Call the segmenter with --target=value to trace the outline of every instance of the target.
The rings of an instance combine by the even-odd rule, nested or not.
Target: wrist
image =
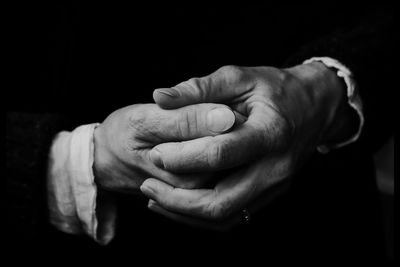
[[[125,163],[121,162],[115,151],[115,144],[110,142],[110,140],[106,127],[103,123],[96,128],[93,135],[94,141],[94,157],[93,170],[95,183],[100,190],[112,192],[122,192],[127,190],[127,188],[131,188],[135,189],[139,186],[133,182],[133,186],[126,174],[134,171],[128,169]],[[114,135],[113,138],[117,138]]]
[[[357,125],[353,122],[357,117],[353,110],[349,106],[347,102],[346,85],[341,77],[338,76],[335,70],[318,61],[308,63],[292,67],[288,71],[302,83],[300,90],[307,94],[308,100],[307,104],[309,109],[313,110],[312,116],[321,122],[321,133],[319,142],[324,143],[333,143],[346,138],[353,132],[352,125]]]
[[[99,125],[94,131],[93,135],[94,141],[94,154],[93,171],[96,185],[100,188],[104,188],[105,186],[105,174],[104,161],[105,163],[104,156],[104,150],[103,145],[101,141],[102,137],[101,129],[101,125]]]
[[[322,63],[317,61],[306,64],[298,65],[287,70],[295,77],[304,85],[302,90],[306,90],[312,99],[319,102],[325,102],[329,101],[330,106],[334,107],[336,105],[340,102],[346,102],[346,86],[342,78],[338,77],[336,73],[333,69],[329,68]]]

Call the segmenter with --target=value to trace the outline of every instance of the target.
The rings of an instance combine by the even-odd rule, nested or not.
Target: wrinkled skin
[[[156,166],[150,158],[150,152],[153,147],[161,143],[167,142],[188,140],[201,137],[217,135],[231,128],[235,120],[234,114],[227,106],[219,104],[201,104],[184,107],[174,110],[163,110],[155,104],[136,104],[118,110],[109,115],[101,125],[96,128],[94,135],[95,148],[94,159],[94,169],[97,185],[101,188],[109,191],[128,192],[139,192],[139,187],[146,178],[155,177],[169,184],[183,188],[191,188],[198,187],[206,182],[211,175],[207,173],[199,174],[175,174]],[[209,116],[214,118],[213,123],[210,127]],[[215,116],[215,110],[219,111],[219,116]]]
[[[343,129],[347,128],[349,108],[346,106],[344,85],[334,72],[320,63],[314,63],[296,66],[288,69],[279,69],[271,67],[244,67],[226,66],[205,77],[191,79],[172,88],[159,89],[154,92],[154,99],[159,106],[165,109],[173,109],[200,103],[223,103],[230,106],[234,111],[245,117],[245,122],[237,126],[230,132],[215,136],[175,143],[162,143],[152,148],[153,162],[165,170],[182,173],[197,171],[215,171],[237,167],[236,171],[225,177],[218,177],[222,179],[211,189],[194,189],[190,190],[174,187],[154,178],[147,179],[141,187],[142,192],[150,198],[149,208],[174,220],[191,224],[209,226],[234,225],[238,220],[236,215],[244,208],[261,207],[265,203],[261,200],[263,196],[274,195],[273,188],[283,188],[275,185],[285,183],[309,157],[318,144],[331,142],[344,134]]]

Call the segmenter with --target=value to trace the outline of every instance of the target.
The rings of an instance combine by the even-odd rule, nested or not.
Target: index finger
[[[253,172],[251,168],[246,168],[243,170],[235,173],[227,177],[214,188],[210,189],[185,189],[175,188],[163,182],[153,178],[146,179],[140,188],[146,196],[154,200],[162,207],[170,211],[206,219],[216,220],[220,221],[228,217],[233,213],[245,207],[251,198],[256,196],[260,189],[255,186],[257,182],[255,178],[258,172]]]
[[[146,196],[155,201],[162,207],[169,211],[205,219],[221,221],[244,209],[254,212],[268,204],[288,188],[286,174],[277,174],[268,170],[270,167],[265,160],[260,160],[255,163],[232,174],[226,177],[212,189],[185,189],[175,188],[158,180],[152,178],[145,180],[140,189]],[[269,190],[267,194],[263,193],[265,190]]]
[[[129,125],[134,131],[135,137],[141,140],[146,141],[154,145],[155,144],[166,142],[189,140],[200,137],[217,135],[227,131],[235,124],[235,114],[230,108],[223,104],[205,103],[182,107],[174,110],[164,110],[154,104],[141,105],[138,109],[134,109],[129,114]]]
[[[179,173],[186,172],[213,171],[230,168],[234,167],[261,157],[263,155],[274,150],[277,144],[276,140],[280,140],[284,138],[274,138],[279,135],[280,121],[276,119],[277,114],[269,109],[265,106],[260,105],[260,107],[255,107],[252,113],[246,122],[238,126],[228,133],[223,134],[216,136],[210,136],[182,142],[164,143],[155,146],[150,153],[150,157],[156,165],[166,170]]]

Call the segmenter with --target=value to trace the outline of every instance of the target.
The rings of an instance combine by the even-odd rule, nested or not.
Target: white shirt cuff
[[[348,139],[336,144],[328,146],[324,145],[317,146],[317,150],[322,153],[327,153],[330,149],[335,148],[339,148],[350,144],[358,140],[363,128],[365,119],[364,117],[361,97],[357,89],[356,83],[353,77],[352,73],[348,68],[338,61],[332,58],[328,57],[314,57],[303,62],[303,64],[307,64],[316,61],[322,62],[325,65],[330,68],[333,68],[337,70],[337,75],[342,78],[343,78],[347,88],[347,95],[348,103],[357,113],[359,117],[359,123],[357,132],[352,136]]]
[[[95,182],[92,168],[94,159],[94,146],[93,137],[94,129],[98,124],[82,125],[71,132],[61,132],[55,138],[52,145],[49,157],[48,174],[48,200],[50,215],[50,222],[57,228],[62,231],[74,234],[85,233],[101,244],[107,244],[114,237],[116,213],[115,205],[108,203],[102,207],[96,207],[97,189]],[[96,210],[106,214],[101,222],[99,222],[96,214]]]

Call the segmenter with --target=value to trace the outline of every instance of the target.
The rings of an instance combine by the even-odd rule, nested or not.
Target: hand
[[[242,68],[229,66],[222,68],[210,75],[202,78],[195,78],[168,89],[159,89],[154,92],[154,99],[162,108],[177,108],[192,104],[207,102],[225,103],[248,119],[244,123],[234,128],[231,132],[211,137],[206,137],[178,143],[165,143],[155,146],[152,150],[153,159],[156,164],[166,170],[177,172],[212,171],[230,168],[237,166],[243,166],[237,171],[219,181],[214,188],[189,190],[172,187],[156,179],[149,179],[144,182],[140,190],[154,201],[149,202],[149,208],[175,220],[194,223],[193,217],[220,221],[230,217],[236,212],[253,204],[261,206],[255,199],[272,193],[268,191],[275,185],[285,182],[309,156],[318,144],[332,141],[344,134],[347,120],[345,114],[352,112],[347,108],[344,85],[335,72],[316,62],[287,69],[267,67]]]
[[[152,163],[149,153],[154,146],[166,142],[181,141],[208,136],[213,136],[228,131],[233,125],[235,121],[234,113],[226,106],[221,104],[201,104],[184,107],[173,110],[163,110],[155,104],[137,104],[120,109],[114,112],[95,130],[94,137],[95,148],[94,155],[94,171],[97,185],[101,188],[114,191],[139,191],[138,189],[146,177],[155,177],[175,186],[183,188],[190,188],[197,187],[205,183],[210,175],[178,175],[159,168]]]

